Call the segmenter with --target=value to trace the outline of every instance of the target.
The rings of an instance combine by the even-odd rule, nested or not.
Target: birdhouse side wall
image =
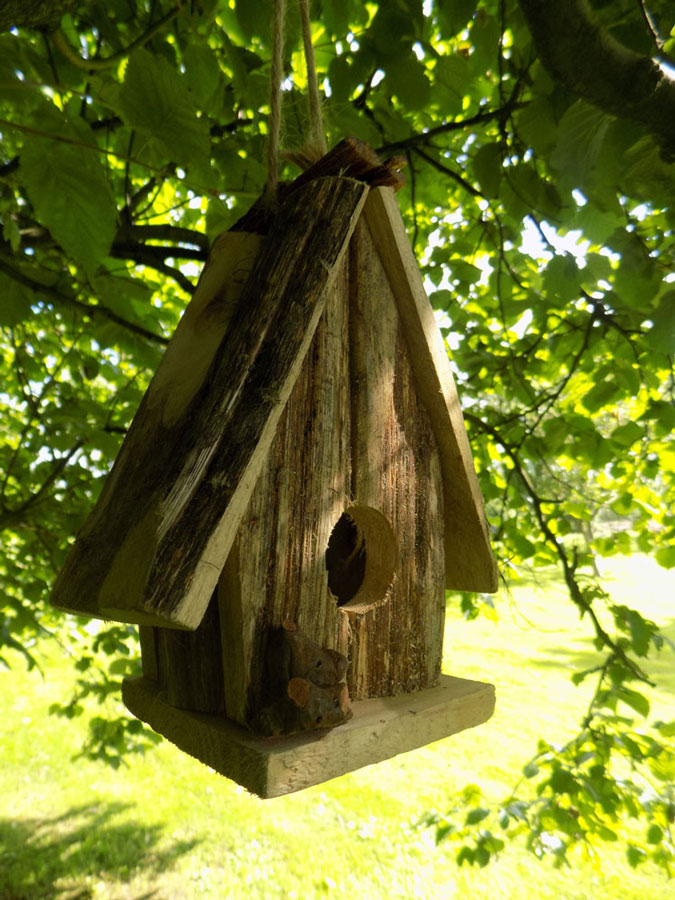
[[[383,601],[364,609],[357,603],[342,608],[349,621],[350,687],[355,697],[383,696],[416,690],[436,684],[440,674],[445,606],[443,489],[439,454],[429,416],[418,398],[404,331],[387,277],[365,221],[361,219],[350,244],[351,268],[350,334],[352,413],[352,490],[354,503],[379,510],[391,524],[397,544],[397,563],[393,582]]]

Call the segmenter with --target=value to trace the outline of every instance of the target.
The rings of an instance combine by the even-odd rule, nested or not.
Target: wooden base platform
[[[270,798],[297,791],[430,743],[484,722],[493,714],[495,703],[494,685],[442,675],[439,686],[410,694],[353,702],[353,718],[338,727],[277,738],[258,738],[240,726],[220,717],[176,709],[163,699],[154,682],[144,678],[123,681],[123,699],[129,710],[183,750],[262,798]]]

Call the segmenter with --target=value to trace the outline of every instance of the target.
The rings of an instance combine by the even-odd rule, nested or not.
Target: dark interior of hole
[[[326,553],[326,565],[328,573],[328,584],[331,591],[338,601],[339,606],[349,603],[356,594],[364,579],[366,563],[366,551],[365,540],[355,521],[348,514],[343,514],[336,524],[330,536]]]

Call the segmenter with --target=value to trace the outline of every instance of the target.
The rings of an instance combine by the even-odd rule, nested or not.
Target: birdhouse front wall
[[[353,700],[419,690],[437,683],[440,673],[444,611],[444,544],[443,493],[439,455],[429,418],[416,393],[405,337],[392,292],[365,221],[360,221],[331,286],[324,313],[281,419],[266,464],[254,490],[220,580],[216,599],[222,639],[226,716],[243,723],[258,701],[264,664],[265,633],[289,621],[320,646],[338,650],[349,658],[348,686]]]

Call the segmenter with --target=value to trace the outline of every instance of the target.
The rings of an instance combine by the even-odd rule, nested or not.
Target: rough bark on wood
[[[348,617],[351,629],[349,687],[354,699],[402,693],[427,687],[437,682],[441,663],[445,596],[443,580],[443,496],[440,461],[428,415],[417,399],[409,355],[396,305],[378,253],[365,221],[360,221],[351,245],[350,349],[352,397],[352,494],[356,507],[365,506],[382,514],[392,527],[398,559],[391,585],[378,597],[357,595],[340,610]],[[365,536],[366,570],[369,564],[369,541]]]
[[[139,628],[139,638],[141,653],[143,675],[150,680],[157,681],[159,673],[155,635],[155,629],[151,626],[140,625]]]
[[[638,122],[659,144],[664,157],[669,163],[675,161],[675,79],[668,67],[659,65],[657,61],[636,52],[618,41],[603,23],[587,0],[559,0],[555,4],[539,0],[519,0],[521,9],[530,29],[541,62],[555,80],[607,113]]]
[[[54,589],[53,602],[58,606],[125,621],[195,628],[200,621],[219,576],[299,370],[325,303],[326,289],[343,254],[369,189],[359,182],[343,178],[325,178],[311,182],[292,193],[275,222],[202,384],[182,410],[174,405],[169,422],[158,421],[145,397],[91,521],[84,527]],[[112,495],[115,508],[106,508]]]
[[[331,530],[350,500],[348,343],[347,338],[348,256],[346,252],[327,293],[324,311],[279,425],[267,459],[240,524],[237,541],[223,572],[219,587],[224,654],[227,661],[226,707],[228,718],[245,724],[248,710],[259,707],[262,678],[263,640],[266,629],[291,621],[318,645],[344,651],[339,639],[339,618],[336,604],[328,589],[324,555]]]
[[[171,706],[198,711],[218,713],[224,711],[224,666],[221,642],[218,604],[215,596],[210,602],[199,626],[194,632],[160,627],[154,628],[157,659],[157,682],[166,692],[167,701]]]
[[[76,0],[0,0],[0,33],[13,27],[49,29],[56,28],[64,15],[76,6]]]
[[[490,545],[488,526],[458,397],[445,346],[423,286],[420,274],[393,194],[385,188],[371,192],[363,214],[390,285],[402,323],[419,398],[430,418],[441,456],[445,513],[445,551],[446,585],[449,589],[493,592],[497,590],[497,567]]]

